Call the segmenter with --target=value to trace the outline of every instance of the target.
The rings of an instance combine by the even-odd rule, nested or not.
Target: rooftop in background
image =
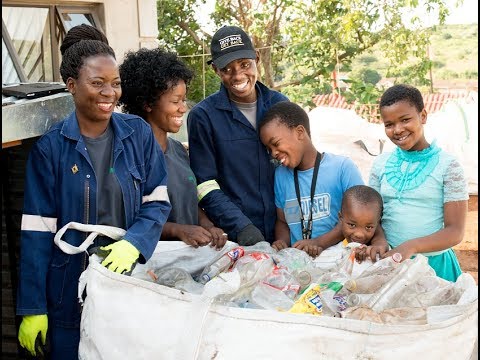
[[[316,106],[322,106],[354,110],[358,115],[370,122],[376,123],[380,123],[380,116],[378,106],[378,104],[349,104],[343,96],[333,93],[314,96],[313,101]],[[434,113],[440,109],[444,103],[450,100],[459,99],[465,99],[467,102],[474,101],[474,94],[479,94],[475,91],[459,90],[448,92],[442,92],[431,94],[423,94],[424,103],[428,114]]]

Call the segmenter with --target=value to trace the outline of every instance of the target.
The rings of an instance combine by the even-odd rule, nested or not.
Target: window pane
[[[49,15],[49,10],[45,8],[7,7],[2,7],[2,17],[13,44],[27,77],[30,82],[46,81],[53,81],[53,75],[51,53],[50,29],[48,25]]]
[[[72,27],[83,24],[87,24],[92,26],[96,26],[95,25],[92,15],[88,13],[83,14],[75,13],[62,13],[62,18],[65,23],[66,28],[67,27],[66,31],[70,30]]]
[[[14,66],[14,65],[3,38],[2,39],[2,84],[9,84],[16,83],[20,82],[20,79]]]

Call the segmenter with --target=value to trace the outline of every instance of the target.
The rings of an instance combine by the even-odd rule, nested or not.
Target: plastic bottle
[[[184,291],[191,293],[197,294],[201,294],[203,290],[203,285],[195,281],[192,277],[186,270],[179,268],[162,268],[160,269],[151,269],[147,271],[148,275],[150,276],[153,281],[161,285],[175,288],[179,290]]]
[[[359,306],[366,303],[371,296],[371,294],[364,294],[350,293],[346,298],[346,302],[348,307]]]
[[[221,257],[206,267],[202,272],[200,276],[200,283],[205,284],[220,273],[224,271],[229,269],[235,262],[237,260],[244,255],[244,251],[243,247],[236,247],[222,255]]]
[[[388,308],[392,308],[405,288],[410,285],[415,283],[420,277],[430,272],[427,259],[424,255],[419,254],[413,259],[408,259],[400,264],[394,276],[380,288],[377,292],[373,293],[366,303],[368,307],[377,312],[380,312]]]
[[[376,292],[388,281],[394,276],[401,260],[401,253],[394,253],[392,256],[378,261],[362,272],[357,278],[346,281],[344,285],[345,289],[351,292],[366,294],[371,294]]]
[[[334,316],[341,311],[345,310],[347,306],[345,296],[337,294],[342,289],[343,285],[338,282],[330,282],[329,284],[320,284],[320,298],[322,302],[323,306],[323,312],[325,315]]]
[[[286,267],[290,272],[303,270],[315,267],[314,266],[314,263],[311,257],[305,252],[302,250],[290,247],[278,251],[274,256],[273,254],[273,259],[277,265]]]
[[[270,255],[260,252],[251,252],[253,253],[246,254],[242,257],[236,261],[233,267],[239,271],[241,279],[241,287],[249,287],[257,283],[271,272],[274,267],[274,263]]]
[[[371,275],[381,273],[379,274],[384,274],[393,272],[398,266],[402,260],[402,255],[399,253],[394,253],[393,255],[379,260],[374,263],[369,267],[362,272],[357,278],[370,276]]]
[[[442,305],[449,305],[456,304],[461,296],[461,292],[456,289],[454,283],[432,275],[428,275],[420,278],[413,284],[407,286],[400,296],[395,304],[396,307],[424,307]]]

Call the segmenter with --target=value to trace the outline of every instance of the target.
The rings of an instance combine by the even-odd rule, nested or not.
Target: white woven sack
[[[478,320],[478,300],[471,304],[445,306],[437,310],[442,312],[441,321],[427,325],[384,325],[367,321],[275,312],[266,310],[246,309],[212,305],[200,321],[191,315],[202,310],[198,303],[199,296],[190,294],[139,279],[114,273],[105,268],[91,258],[91,263],[81,277],[79,292],[85,285],[87,294],[84,304],[81,326],[80,359],[85,360],[149,359],[162,360],[191,360],[300,359],[396,359],[417,358],[437,360],[446,359],[470,359],[477,336]],[[190,357],[179,358],[179,354],[195,354]],[[182,351],[187,348],[195,349],[194,352]],[[163,256],[159,250],[156,256]]]

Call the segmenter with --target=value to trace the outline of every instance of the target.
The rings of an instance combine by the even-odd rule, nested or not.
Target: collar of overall
[[[315,190],[320,163],[322,158],[322,154],[317,151],[313,173],[311,185],[310,196],[310,210],[308,214],[308,218],[309,219],[305,220],[305,215],[302,210],[301,198],[298,177],[298,169],[294,167],[294,180],[295,188],[297,199],[299,205],[301,218],[302,238],[305,239],[310,239],[312,234],[313,220],[312,221],[313,199],[315,194]]]

